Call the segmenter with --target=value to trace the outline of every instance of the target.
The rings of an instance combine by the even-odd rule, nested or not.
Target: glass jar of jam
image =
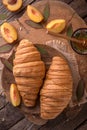
[[[71,41],[70,44],[71,42],[71,48],[72,46],[73,50],[79,54],[87,54],[87,28],[80,28],[76,30],[75,30],[72,35],[71,37],[75,38],[83,42],[84,43],[76,43]]]

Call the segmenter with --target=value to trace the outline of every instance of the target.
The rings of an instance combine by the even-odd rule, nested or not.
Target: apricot
[[[32,20],[34,22],[38,23],[42,21],[44,18],[41,12],[34,7],[30,5],[28,5],[27,8],[27,14],[31,21]]]
[[[6,22],[2,24],[0,30],[1,28],[1,34],[4,39],[9,43],[13,43],[16,39],[17,41],[18,35],[16,29],[13,27],[15,26],[13,26],[9,23]]]
[[[10,89],[10,97],[12,105],[16,107],[17,106],[19,106],[21,102],[21,98],[18,90],[16,84],[11,84]]]
[[[3,0],[3,4],[8,8],[8,10],[12,11],[16,11],[21,8],[23,1],[21,0]]]
[[[62,32],[64,29],[66,25],[66,23],[64,19],[56,19],[54,20],[53,20],[47,24],[46,29],[51,32],[58,33]]]

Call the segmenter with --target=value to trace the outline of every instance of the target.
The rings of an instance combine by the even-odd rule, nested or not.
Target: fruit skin
[[[16,107],[17,106],[19,106],[21,102],[21,98],[18,90],[16,84],[11,84],[10,89],[10,97],[12,105]]]
[[[9,0],[4,0],[3,1],[3,3],[8,9],[9,10],[13,12],[19,10],[21,8],[23,1],[21,0],[16,0],[15,4],[14,2],[9,2],[9,1]],[[10,0],[10,1],[13,1],[15,0]],[[14,4],[9,4],[12,3]]]
[[[46,29],[51,32],[58,33],[62,32],[64,29],[66,25],[66,21],[63,19],[56,19],[54,20],[53,20],[46,25]]]
[[[27,8],[27,14],[31,21],[32,19],[32,21],[37,23],[41,22],[44,18],[40,11],[38,10],[34,7],[30,5],[28,5]]]
[[[13,43],[16,39],[17,41],[18,35],[16,29],[9,23],[6,22],[2,24],[0,28],[2,37],[9,43]]]

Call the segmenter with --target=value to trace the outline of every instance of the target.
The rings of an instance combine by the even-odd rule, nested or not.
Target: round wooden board
[[[68,41],[57,37],[52,36],[47,34],[45,29],[36,29],[32,28],[25,23],[26,22],[24,21],[29,19],[26,12],[25,12],[23,16],[17,20],[11,22],[11,24],[15,26],[17,28],[19,37],[19,40],[26,38],[30,40],[34,44],[42,44],[39,46],[43,47],[43,45],[47,45],[45,49],[50,52],[50,56],[48,57],[49,56],[45,54],[44,60],[45,59],[47,60],[52,59],[52,58],[55,54],[64,56],[67,60],[71,68],[74,82],[73,91],[73,95],[72,100],[76,100],[75,93],[78,82],[81,77],[83,77],[87,85],[87,80],[86,82],[87,76],[87,56],[78,54],[73,51]],[[50,9],[50,16],[47,22],[51,21],[53,19],[59,18],[64,19],[68,22],[66,23],[72,23],[73,29],[74,30],[81,27],[87,27],[87,26],[83,20],[77,15],[77,13],[66,4],[62,2],[56,1],[40,1],[42,2],[38,2],[33,5],[34,6],[40,10],[42,13],[46,4],[49,3]],[[33,109],[29,109],[21,105],[20,108],[28,118],[31,121],[36,124],[41,125],[47,122],[46,120],[42,120],[39,115],[39,109],[38,105],[34,108]],[[3,70],[2,77],[3,75],[2,81],[4,90],[5,89],[7,97],[10,101],[9,96],[9,87],[7,87],[8,85],[6,81],[9,81],[5,78],[9,75],[12,76],[12,74],[10,75],[7,69],[5,67]],[[14,80],[13,79],[9,79],[10,83],[14,82]],[[1,37],[2,44],[5,44],[5,42]],[[5,55],[3,54],[2,54],[3,56]],[[62,32],[65,33],[67,32]]]
[[[41,125],[42,125],[48,121],[46,120],[44,120],[40,118],[40,110],[39,97],[35,106],[36,107],[31,108],[25,107],[26,106],[22,103],[19,108],[27,117],[29,120],[36,124]],[[59,57],[59,55],[63,57],[64,56],[57,51],[57,50],[52,48],[52,47],[45,45],[39,44],[35,44],[35,46],[36,46],[39,51],[40,49],[41,58],[44,62],[45,63],[46,71],[47,72],[51,63],[53,57],[58,55]],[[2,85],[6,93],[7,100],[8,99],[11,103],[10,98],[10,93],[9,95],[10,89],[10,85],[13,83],[15,83],[15,80],[12,72],[7,69],[9,68],[5,67],[3,68],[2,77]],[[13,59],[14,51],[13,53],[9,59],[8,59],[11,64],[13,63]]]

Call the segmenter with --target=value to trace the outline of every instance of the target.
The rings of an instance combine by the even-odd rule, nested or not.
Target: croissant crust
[[[19,44],[16,51],[15,56],[15,58],[13,62],[14,63],[13,72],[18,89],[20,92],[20,94],[22,97],[23,102],[25,106],[32,107],[35,105],[36,101],[36,100],[38,96],[39,91],[43,82],[43,80],[45,73],[45,66],[43,61],[41,61],[41,57],[39,51],[37,49],[32,43],[25,39],[23,39]]]
[[[54,119],[56,117],[62,112],[69,102],[71,98],[72,94],[72,77],[70,69],[68,63],[67,65],[67,61],[61,57],[56,56],[56,57],[53,58],[52,63],[50,66],[50,67],[46,75],[46,80],[45,78],[44,84],[40,92],[40,96],[41,112],[41,117],[44,119]]]

